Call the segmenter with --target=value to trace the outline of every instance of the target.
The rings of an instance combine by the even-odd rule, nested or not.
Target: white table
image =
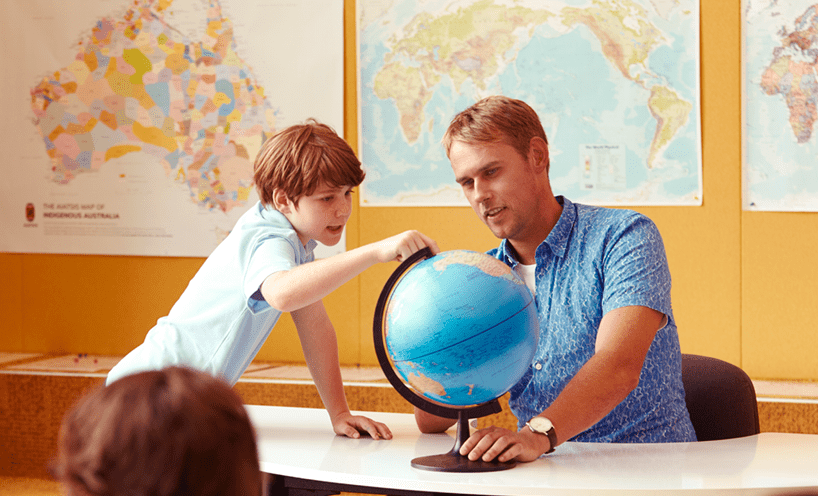
[[[408,495],[419,494],[566,495],[655,494],[785,494],[787,490],[811,488],[818,493],[818,435],[770,433],[730,440],[689,443],[642,444],[564,443],[554,453],[505,471],[471,474],[435,472],[412,468],[409,463],[415,457],[449,452],[454,444],[453,429],[444,434],[419,434],[412,415],[370,412],[361,413],[389,425],[394,436],[392,440],[353,439],[334,436],[326,410],[282,407],[248,406],[248,411],[257,431],[261,470],[279,476],[276,491],[281,494],[335,494],[340,491],[364,493]]]

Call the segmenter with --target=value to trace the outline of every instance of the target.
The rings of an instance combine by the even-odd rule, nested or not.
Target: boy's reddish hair
[[[58,455],[52,466],[54,476],[72,496],[110,496],[139,494],[161,496],[259,496],[262,490],[262,476],[259,469],[255,432],[240,398],[226,383],[205,373],[182,367],[170,367],[162,370],[139,373],[125,377],[82,398],[63,419],[58,444]]]
[[[312,194],[323,182],[335,187],[358,186],[363,180],[365,175],[360,162],[351,148],[331,127],[311,119],[304,124],[290,126],[267,140],[263,145],[255,161],[254,170],[254,182],[261,201],[265,205],[273,205],[273,192],[277,189],[283,190],[289,199],[297,205],[299,199],[303,196]]]

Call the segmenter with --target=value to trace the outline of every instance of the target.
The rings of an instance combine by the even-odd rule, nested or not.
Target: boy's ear
[[[291,213],[291,207],[292,203],[286,193],[281,189],[275,189],[273,192],[273,202],[275,209],[282,213]]]

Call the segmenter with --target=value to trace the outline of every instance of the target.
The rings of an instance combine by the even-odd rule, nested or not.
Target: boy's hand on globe
[[[339,435],[357,439],[361,437],[361,433],[367,434],[376,440],[383,439],[387,440],[392,439],[392,434],[389,428],[385,424],[371,420],[369,417],[353,415],[349,413],[345,413],[332,420],[334,432]]]
[[[396,261],[401,262],[425,247],[429,247],[433,255],[439,253],[439,249],[435,241],[420,232],[414,230],[410,230],[385,239],[378,243],[378,258],[379,262],[383,262]]]
[[[496,459],[501,462],[506,462],[512,460],[527,462],[535,460],[549,449],[547,437],[533,433],[517,432],[495,426],[491,426],[474,432],[466,442],[460,447],[460,454],[467,457],[471,460],[477,460],[490,461]],[[542,446],[544,439],[546,446]]]

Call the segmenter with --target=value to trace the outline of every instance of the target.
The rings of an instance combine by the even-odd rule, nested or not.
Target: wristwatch
[[[548,437],[550,445],[550,449],[544,453],[547,454],[553,452],[557,443],[557,438],[554,426],[550,420],[544,417],[536,416],[529,420],[526,424],[532,432],[545,435]]]

